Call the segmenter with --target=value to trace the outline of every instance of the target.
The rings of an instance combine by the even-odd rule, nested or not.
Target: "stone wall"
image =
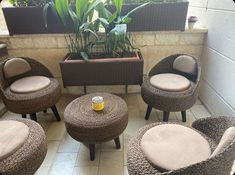
[[[208,30],[201,29],[197,29],[199,30],[194,30],[182,32],[175,31],[171,32],[150,32],[132,33],[133,42],[135,46],[139,47],[142,53],[145,60],[144,69],[144,73],[146,76],[150,69],[163,58],[172,54],[179,53],[185,53],[194,55],[200,58],[201,57],[205,36]],[[6,42],[8,45],[9,56],[13,57],[20,56],[31,57],[37,60],[47,66],[51,71],[56,78],[62,83],[61,75],[59,65],[58,63],[68,51],[65,39],[63,34],[47,34],[45,35],[18,35],[10,37],[11,36],[0,36],[0,42]],[[124,86],[88,86],[88,92],[99,91],[105,91],[117,93],[124,93],[125,91]],[[83,87],[69,87],[71,88],[62,89],[64,93],[83,93]],[[139,92],[140,90],[139,86],[129,86],[129,92]]]

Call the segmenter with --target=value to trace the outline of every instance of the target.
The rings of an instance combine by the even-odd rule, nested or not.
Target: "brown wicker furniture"
[[[0,64],[0,94],[3,101],[7,109],[15,113],[22,114],[22,118],[26,118],[26,114],[30,114],[31,119],[37,121],[36,114],[37,112],[44,111],[48,108],[51,108],[58,121],[60,121],[60,117],[55,105],[59,99],[61,94],[61,90],[59,82],[54,78],[52,74],[45,66],[33,59],[29,58],[24,58],[14,58],[6,60]],[[36,77],[40,76],[44,76],[45,78],[49,78],[50,82],[49,85],[42,89],[41,90],[31,91],[27,93],[17,93],[11,90],[11,85],[17,81],[31,76]],[[26,65],[22,64],[22,60],[25,60]],[[18,68],[20,72],[14,72]],[[8,69],[8,71],[5,70]],[[21,89],[22,91],[22,86]]]
[[[155,166],[150,163],[145,157],[140,147],[141,139],[145,132],[151,128],[158,125],[165,124],[163,123],[155,123],[145,126],[139,130],[138,135],[131,139],[129,143],[127,155],[128,169],[130,175],[230,175],[230,174],[235,156],[235,139],[223,151],[216,155],[211,157],[204,161],[182,168],[175,170],[170,171],[162,172]],[[232,126],[235,126],[235,117],[211,117],[197,120],[193,122],[192,126],[196,131],[200,133],[207,139],[210,145],[212,153],[219,143],[221,138],[224,134],[225,130]]]
[[[200,62],[197,58],[188,55],[176,54],[177,55],[172,55],[165,58],[152,68],[148,76],[142,85],[141,90],[141,94],[143,99],[148,105],[148,106],[145,118],[148,121],[152,108],[155,108],[165,112],[163,114],[163,121],[167,122],[169,117],[169,112],[174,112],[181,111],[182,117],[183,122],[186,122],[186,110],[192,107],[195,103],[197,99],[199,90],[199,86],[201,75],[201,69]],[[187,89],[179,91],[170,91],[157,88],[151,84],[150,79],[156,75],[163,74],[176,74],[186,78],[190,81],[190,85]],[[194,63],[195,70],[194,70],[193,74],[189,73],[185,73],[183,69],[187,69],[191,66],[185,65],[181,66],[175,60],[181,56],[190,57]],[[175,63],[182,70],[173,69]],[[183,64],[185,62],[180,62]]]
[[[93,160],[95,159],[95,144],[107,141],[114,139],[117,149],[120,149],[119,135],[123,132],[126,127],[128,122],[127,111],[127,106],[124,100],[117,96],[111,94],[105,93],[95,93],[80,97],[76,99],[67,106],[65,110],[64,115],[65,124],[67,131],[71,137],[78,141],[90,144],[89,145],[90,153],[90,159]],[[93,96],[102,96],[104,99],[105,107],[103,111],[96,112],[91,108],[92,100]]]
[[[42,163],[46,155],[47,150],[46,139],[45,133],[40,125],[33,121],[25,119],[17,119],[19,120],[0,121],[0,123],[3,122],[18,122],[25,125],[28,129],[28,135],[26,139],[23,144],[22,144],[18,147],[10,152],[11,153],[7,155],[1,159],[0,160],[0,174],[5,175],[33,175],[38,169]],[[11,143],[15,141],[8,138],[7,139],[9,143]],[[4,146],[4,143],[2,143],[1,146]],[[0,148],[0,152],[2,151]],[[1,139],[0,142],[1,144]]]

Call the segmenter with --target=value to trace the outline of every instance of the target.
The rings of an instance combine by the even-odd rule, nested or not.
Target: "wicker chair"
[[[197,99],[199,90],[199,86],[201,75],[201,66],[199,60],[193,56],[187,55],[191,57],[195,60],[196,66],[196,71],[195,75],[191,75],[187,73],[173,69],[173,64],[176,58],[183,54],[176,54],[165,58],[152,68],[147,79],[146,78],[141,88],[141,94],[143,99],[148,105],[148,106],[145,118],[148,121],[152,108],[155,108],[164,111],[163,116],[163,121],[167,122],[169,117],[169,112],[176,112],[181,111],[182,117],[183,122],[186,122],[186,110],[192,107],[195,103]],[[174,92],[159,89],[153,86],[150,82],[150,78],[155,75],[163,73],[171,73],[181,75],[187,78],[190,82],[190,87],[187,89],[182,91]]]
[[[233,164],[235,157],[235,140],[224,150],[220,153],[215,156],[208,159],[202,162],[197,163],[184,168],[181,168],[176,170],[165,172],[161,172],[155,167],[146,160],[145,156],[142,151],[140,146],[142,137],[146,131],[153,127],[163,123],[154,123],[144,127],[139,130],[138,135],[131,139],[129,143],[127,154],[128,171],[130,175],[230,175]],[[198,121],[193,122],[192,127],[202,134],[208,141],[210,145],[212,152],[216,148],[225,130],[230,127],[235,125],[235,117],[211,117],[207,118],[196,120]]]
[[[0,94],[3,101],[8,110],[18,114],[22,114],[22,118],[26,118],[26,114],[30,114],[30,119],[37,121],[36,113],[42,111],[46,112],[47,108],[51,108],[58,122],[61,120],[59,114],[55,105],[59,99],[61,94],[61,90],[59,82],[54,78],[52,74],[45,66],[33,59],[29,58],[24,58],[22,57],[17,59],[22,59],[26,61],[30,66],[31,70],[22,74],[8,78],[6,78],[4,71],[4,67],[8,60],[12,60],[10,59],[6,60],[0,64]],[[10,85],[17,80],[30,76],[44,76],[50,78],[50,84],[43,89],[34,92],[26,93],[15,93],[10,90]]]

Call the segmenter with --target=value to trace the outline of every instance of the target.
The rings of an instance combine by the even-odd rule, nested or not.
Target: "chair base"
[[[57,120],[57,121],[61,121],[61,119],[57,109],[55,105],[51,107],[51,109],[53,112],[53,113],[55,116]],[[35,120],[33,121],[37,122],[37,117],[36,113],[34,113],[30,114],[30,116],[31,120]],[[22,118],[26,118],[27,116],[27,114],[22,114]],[[48,112],[46,111],[48,110],[43,110],[44,113]]]
[[[148,105],[145,117],[145,120],[149,120],[150,115],[152,110],[152,107],[149,105]],[[163,111],[163,120],[164,122],[168,122],[169,118],[170,112],[166,111]],[[181,111],[182,118],[182,122],[186,122],[186,111]]]

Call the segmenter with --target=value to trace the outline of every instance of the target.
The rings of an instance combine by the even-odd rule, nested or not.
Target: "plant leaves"
[[[88,54],[85,52],[80,52],[81,55],[84,60],[88,61],[89,59]]]
[[[55,0],[55,6],[56,10],[64,25],[66,26],[68,17],[69,15],[69,9],[68,0]]]

